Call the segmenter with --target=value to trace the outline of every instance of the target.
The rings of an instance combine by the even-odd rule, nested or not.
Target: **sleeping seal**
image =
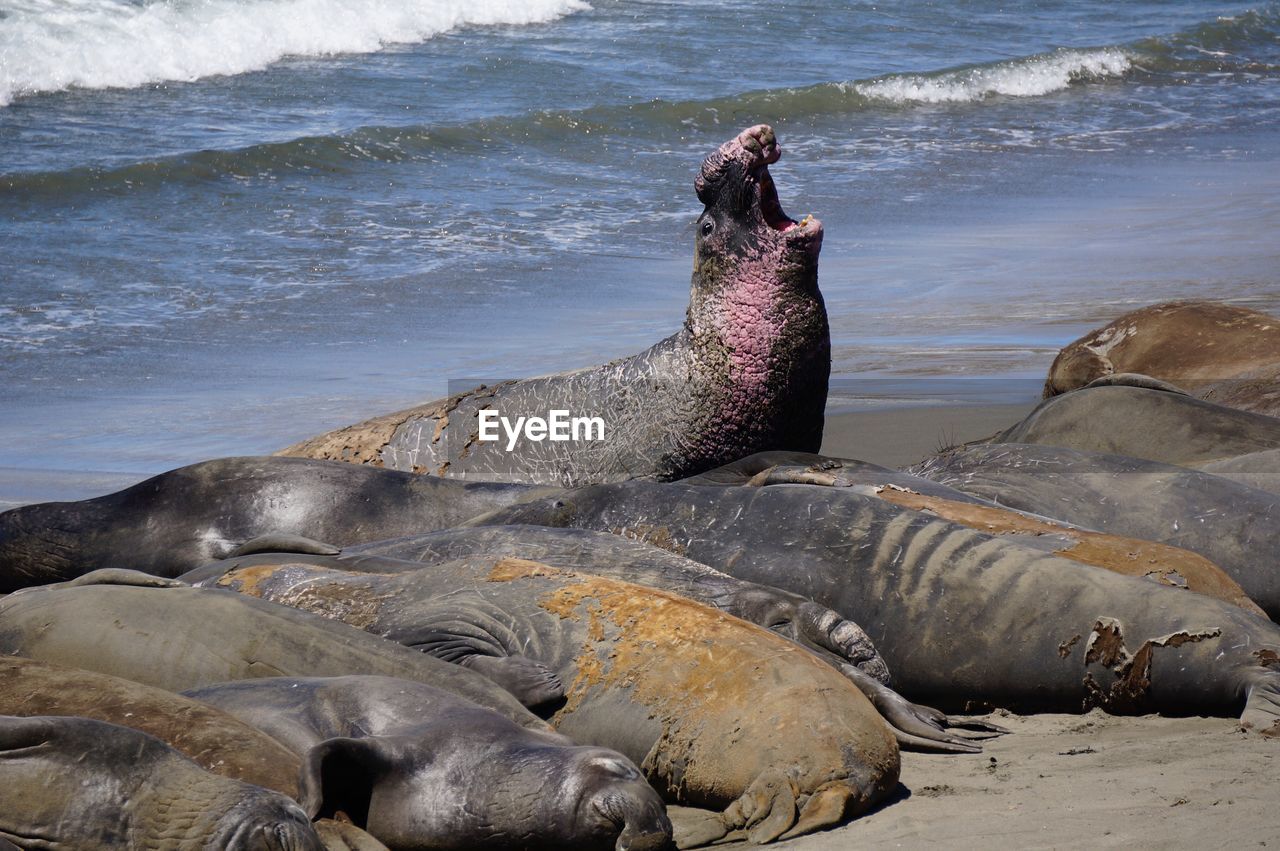
[[[338,619],[431,655],[474,666],[474,659],[526,654],[555,672],[565,685],[565,701],[550,718],[557,729],[574,740],[616,749],[639,763],[649,781],[671,802],[724,811],[718,837],[744,827],[756,843],[803,834],[866,811],[896,787],[899,763],[895,739],[863,694],[830,666],[770,632],[673,594],[603,577],[573,573],[524,559],[477,556],[394,574],[355,574],[295,562],[237,567],[209,584]]]
[[[779,587],[821,603],[864,628],[894,673],[896,687],[908,698],[944,708],[978,700],[1012,707],[1076,709],[1095,705],[1113,712],[1142,711],[1240,713],[1244,724],[1280,734],[1280,626],[1224,602],[1072,562],[842,488],[783,484],[757,488],[723,488],[635,481],[582,488],[501,509],[473,522],[486,525],[537,524],[610,531],[662,546],[740,578]]]
[[[216,684],[188,691],[187,696],[222,710],[280,741],[303,760],[309,788],[317,796],[320,815],[341,812],[393,848],[469,849],[572,848],[588,851],[654,851],[668,847],[672,830],[660,799],[631,761],[609,749],[577,745],[558,733],[524,728],[501,716],[443,690],[409,681],[375,675],[315,678],[270,677]]]
[[[87,851],[116,847],[177,851],[193,848],[215,848],[230,851],[323,851],[323,846],[302,807],[282,794],[210,773],[154,737],[133,729],[87,718],[0,716],[0,838],[28,848],[52,848]]]
[[[1052,363],[1044,386],[1044,398],[1081,388],[1100,378],[1119,373],[1137,373],[1182,387],[1197,397],[1229,407],[1280,417],[1280,319],[1256,310],[1208,301],[1175,301],[1148,306],[1126,314],[1064,347]]]

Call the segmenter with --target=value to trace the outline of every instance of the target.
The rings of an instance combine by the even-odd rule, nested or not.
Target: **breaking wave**
[[[376,51],[388,45],[415,43],[466,25],[523,25],[544,23],[590,7],[582,0],[199,0],[159,0],[153,3],[124,0],[0,0],[0,107],[19,96],[72,88],[134,87],[166,81],[190,81],[214,75],[229,75],[259,70],[286,56],[319,56]]]

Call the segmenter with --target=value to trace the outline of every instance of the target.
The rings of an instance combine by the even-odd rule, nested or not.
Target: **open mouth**
[[[773,230],[796,236],[812,236],[821,231],[821,223],[811,215],[806,216],[804,220],[798,222],[787,215],[780,204],[775,185],[766,165],[761,165],[750,173],[757,188],[759,209],[766,224]]]

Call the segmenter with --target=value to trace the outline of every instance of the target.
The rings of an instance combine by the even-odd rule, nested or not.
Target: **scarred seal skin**
[[[984,442],[990,443],[1038,444],[1127,456],[1176,465],[1197,466],[1223,459],[1280,448],[1280,419],[1203,401],[1184,394],[1134,386],[1095,386],[1045,400],[1020,422]]]
[[[1242,723],[1280,734],[1280,626],[1220,601],[1072,562],[842,488],[789,485],[725,488],[633,482],[583,488],[495,511],[481,523],[534,523],[611,531],[658,543],[735,576],[792,591],[829,607],[864,627],[894,673],[896,687],[911,699],[944,707],[978,701],[1025,709],[1077,710],[1096,705],[1113,712],[1242,713]]]
[[[1280,449],[1272,449],[1206,463],[1198,466],[1201,471],[1225,478],[1242,485],[1280,495]]]
[[[895,788],[899,763],[895,738],[862,693],[815,656],[758,627],[670,593],[602,577],[568,572],[529,560],[478,556],[399,574],[350,574],[303,564],[260,565],[235,568],[215,581],[220,586],[357,624],[386,638],[483,670],[474,659],[528,655],[557,673],[564,684],[564,702],[550,718],[558,730],[576,741],[613,748],[636,760],[650,782],[671,802],[724,811],[719,833],[746,827],[756,843],[805,833],[863,812]]]
[[[209,771],[283,793],[296,800],[300,797],[299,780],[301,761],[290,751],[258,729],[202,703],[132,681],[60,665],[54,665],[13,656],[0,657],[0,716],[78,716],[130,727],[158,738]]]
[[[1109,533],[1165,543],[1198,553],[1220,567],[1273,619],[1280,618],[1280,572],[1274,568],[1280,552],[1280,496],[1200,471],[1130,457],[1027,444],[975,445],[940,455],[912,468],[915,473],[975,496],[995,500],[1014,508],[1045,515]]]
[[[771,127],[760,125],[746,129],[705,158],[695,181],[696,194],[705,207],[697,221],[691,296],[685,324],[678,332],[637,355],[579,371],[497,384],[370,420],[298,443],[281,454],[363,463],[457,478],[569,485],[641,477],[674,480],[759,450],[779,448],[816,451],[820,443],[830,364],[829,328],[816,276],[823,226],[811,216],[798,223],[784,214],[768,167],[782,155]],[[511,420],[563,410],[575,417],[599,416],[605,425],[603,440],[522,441],[510,452],[505,441],[481,442],[478,411],[491,408]]]
[[[189,697],[213,705],[283,742],[305,762],[309,792],[318,797],[321,816],[341,812],[394,848],[471,849],[561,849],[641,851],[669,848],[671,831],[661,800],[632,762],[613,750],[575,744],[557,733],[526,728],[439,688],[387,677],[351,676],[319,678],[265,678],[217,684],[186,692]]]
[[[996,536],[1006,536],[1018,543],[1075,561],[1126,575],[1143,577],[1167,586],[1205,594],[1265,617],[1265,613],[1225,571],[1203,556],[1189,550],[1154,541],[1105,533],[985,500],[925,478],[859,461],[804,453],[770,452],[755,455],[684,482],[719,486],[742,485],[805,484],[849,488],[905,508],[920,511]]]
[[[1063,348],[1049,369],[1044,388],[1044,398],[1075,390],[1113,374],[1136,373],[1169,382],[1207,401],[1258,413],[1280,417],[1280,319],[1252,309],[1208,301],[1175,301],[1148,306],[1124,315]]]
[[[178,851],[193,848],[215,848],[230,851],[322,851],[323,847],[302,807],[282,794],[210,773],[154,737],[133,729],[87,718],[0,716],[0,837],[23,847],[93,851],[115,847]]]

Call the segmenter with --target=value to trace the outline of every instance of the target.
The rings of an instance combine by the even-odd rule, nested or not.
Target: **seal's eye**
[[[705,219],[700,226],[700,235],[705,238],[711,234],[715,227],[713,220],[709,219]]]

